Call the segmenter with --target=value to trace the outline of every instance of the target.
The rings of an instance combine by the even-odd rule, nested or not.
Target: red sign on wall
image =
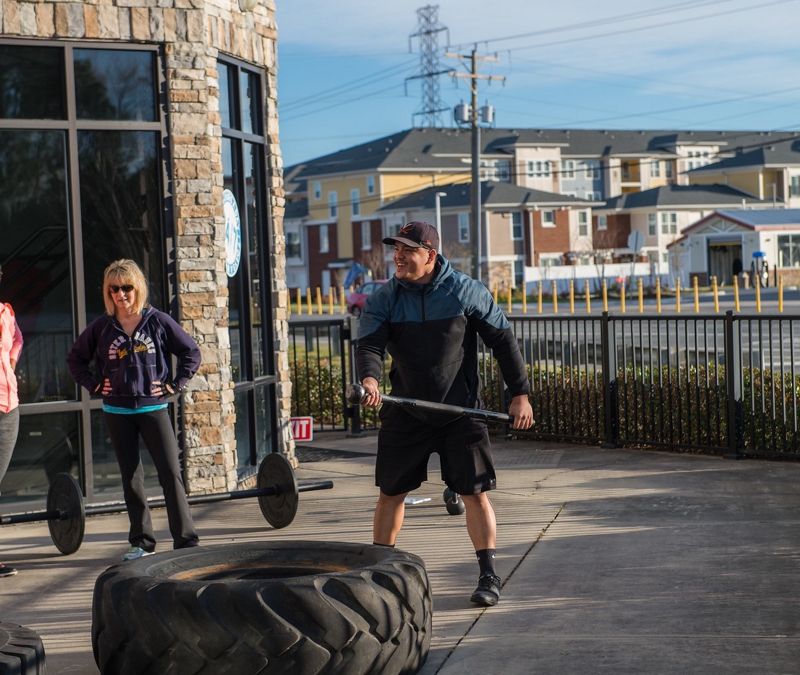
[[[305,416],[301,417],[290,417],[292,438],[296,441],[304,442],[313,440],[313,417],[309,416]]]

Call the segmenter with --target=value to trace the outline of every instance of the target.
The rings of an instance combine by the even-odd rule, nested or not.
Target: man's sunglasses
[[[109,285],[109,289],[112,294],[115,294],[121,291],[127,294],[131,293],[134,289],[134,286],[130,284],[126,284],[124,285]]]

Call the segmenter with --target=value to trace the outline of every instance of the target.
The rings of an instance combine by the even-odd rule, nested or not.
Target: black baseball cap
[[[397,243],[401,243],[413,248],[423,247],[428,249],[439,250],[439,238],[438,233],[435,227],[428,223],[423,221],[412,221],[402,226],[396,236],[383,238],[383,243],[389,245],[393,245]]]

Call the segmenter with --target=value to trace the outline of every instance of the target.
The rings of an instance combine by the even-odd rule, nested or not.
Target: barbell
[[[110,502],[86,506],[80,486],[73,476],[67,473],[58,473],[53,479],[47,493],[46,511],[0,515],[0,525],[42,521],[47,521],[51,539],[58,550],[65,556],[76,552],[82,544],[87,516],[126,512],[127,508],[124,502]],[[300,492],[331,489],[334,483],[329,480],[307,481],[299,483],[289,462],[281,454],[271,453],[266,456],[259,465],[256,488],[223,493],[188,496],[189,505],[250,498],[257,497],[264,520],[277,529],[284,528],[294,520],[298,508]],[[164,498],[148,499],[148,507],[155,508],[166,506]]]
[[[507,414],[487,410],[470,408],[447,404],[381,394],[382,402],[403,407],[438,413],[459,415],[487,422],[494,422],[513,423],[513,417]],[[360,404],[365,395],[364,387],[359,384],[350,384],[346,390],[346,398],[349,403],[355,405]]]

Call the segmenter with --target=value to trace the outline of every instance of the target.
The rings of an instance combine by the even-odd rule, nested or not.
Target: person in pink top
[[[19,426],[19,404],[15,371],[22,347],[23,339],[11,305],[0,301],[0,484],[4,478],[17,438]],[[0,577],[14,576],[18,572],[12,567],[0,563]],[[2,278],[2,270],[0,266],[0,281]]]

